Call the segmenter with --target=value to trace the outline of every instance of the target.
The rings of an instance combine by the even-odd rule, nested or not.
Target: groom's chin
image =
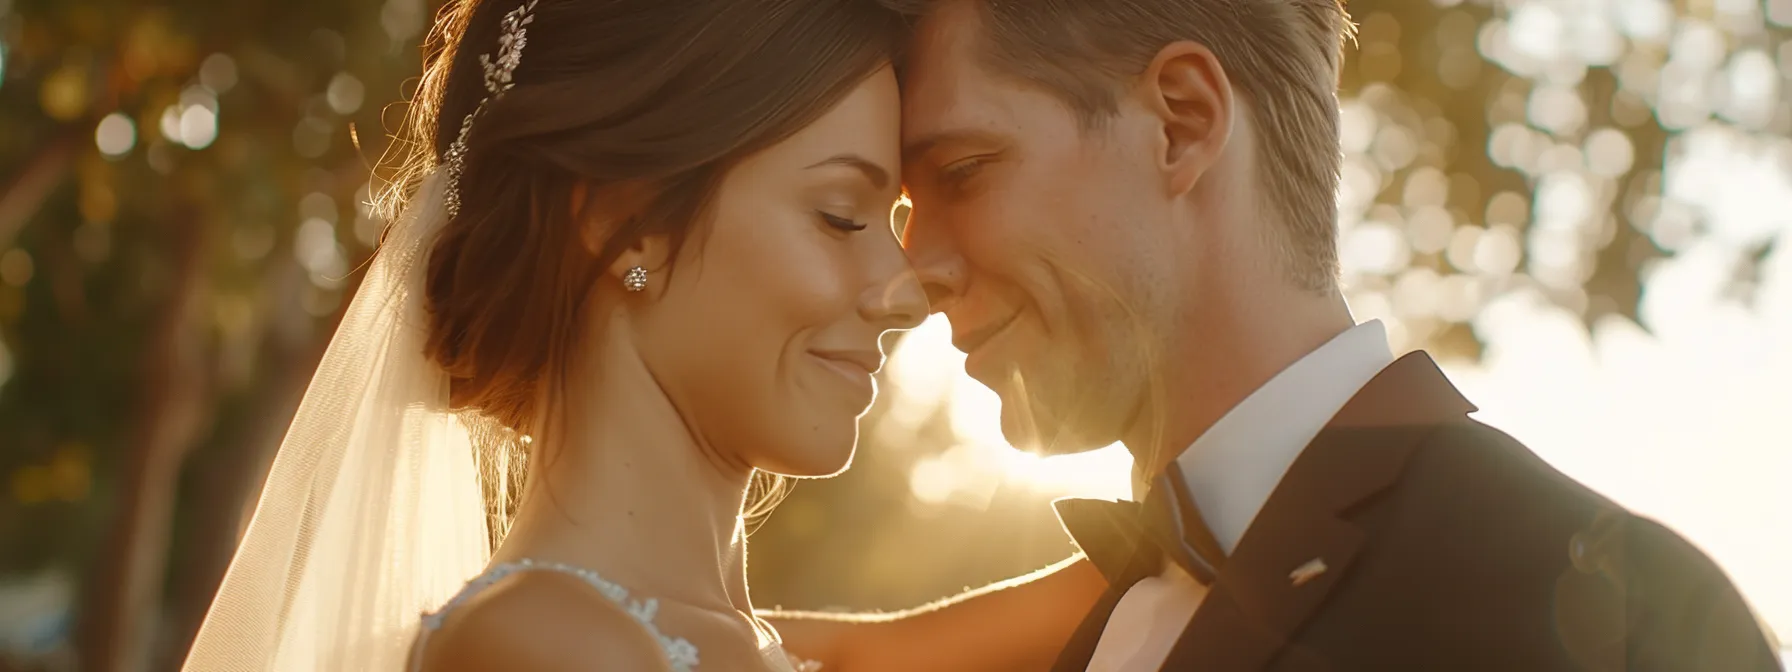
[[[1004,437],[1010,445],[1020,451],[1047,457],[1085,452],[1103,447],[1113,442],[1093,440],[1075,431],[1071,424],[1039,412],[1022,413],[1016,412],[1012,405],[1004,401],[1001,422]]]

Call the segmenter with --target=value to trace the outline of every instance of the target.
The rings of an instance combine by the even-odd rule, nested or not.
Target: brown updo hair
[[[578,315],[605,268],[643,236],[666,235],[678,247],[698,226],[721,179],[741,159],[790,137],[822,115],[892,58],[904,28],[902,18],[866,0],[538,0],[511,91],[488,103],[471,130],[461,181],[459,214],[446,224],[428,255],[426,299],[430,318],[427,354],[452,376],[452,404],[481,412],[526,434],[540,383],[580,337]],[[415,143],[398,162],[386,204],[402,201],[456,139],[462,121],[486,95],[479,55],[496,53],[501,18],[524,0],[468,0],[445,7],[429,40],[427,65],[406,126]],[[581,243],[574,187],[585,188],[587,208],[624,190],[645,195],[632,216],[617,223],[596,255]]]
[[[460,208],[433,243],[427,259],[428,356],[451,376],[451,402],[514,436],[530,434],[543,384],[554,384],[571,349],[581,338],[581,313],[606,267],[644,236],[667,235],[675,250],[697,229],[722,178],[741,159],[786,139],[817,119],[893,58],[904,31],[904,19],[868,0],[538,0],[511,90],[487,104],[471,129],[460,187]],[[442,10],[425,45],[426,67],[386,173],[389,184],[380,203],[390,218],[440,160],[486,92],[479,56],[497,54],[501,18],[527,0],[453,0]],[[623,192],[639,196],[594,255],[582,241],[579,220]]]

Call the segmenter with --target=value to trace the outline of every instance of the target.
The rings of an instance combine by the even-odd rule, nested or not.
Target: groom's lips
[[[1019,318],[1019,310],[1000,320],[981,327],[954,334],[953,341],[955,348],[968,355],[979,349]]]

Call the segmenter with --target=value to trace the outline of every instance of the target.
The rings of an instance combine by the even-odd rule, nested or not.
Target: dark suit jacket
[[[1298,457],[1225,564],[1212,588],[1169,655],[1163,670],[1524,670],[1756,671],[1781,669],[1760,625],[1724,573],[1696,548],[1656,522],[1635,516],[1555,470],[1511,437],[1465,417],[1474,410],[1423,352],[1399,359],[1361,390]],[[1063,651],[1055,670],[1084,670],[1114,606],[1128,587],[1158,567],[1156,547],[1144,541],[1129,548],[1086,548],[1093,555],[1131,555],[1130,569],[1110,577],[1113,584]],[[1316,558],[1327,568],[1297,587],[1289,574]]]

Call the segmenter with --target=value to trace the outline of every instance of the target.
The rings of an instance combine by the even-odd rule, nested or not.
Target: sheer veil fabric
[[[448,375],[425,357],[424,262],[429,246],[446,220],[441,171],[424,179],[383,243],[333,337],[277,454],[254,514],[182,668],[188,672],[358,670],[377,672],[402,670],[422,612],[441,606],[488,563],[490,540],[471,438],[457,417],[448,410]]]

